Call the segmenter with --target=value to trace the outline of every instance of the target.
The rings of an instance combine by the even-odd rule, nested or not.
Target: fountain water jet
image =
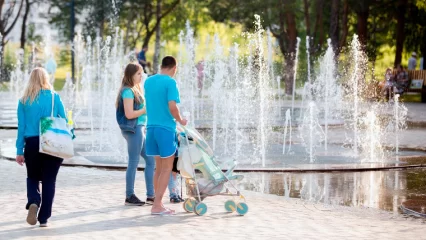
[[[295,54],[294,67],[293,71],[294,73],[293,79],[292,96],[292,111],[291,113],[293,117],[294,115],[294,105],[295,99],[296,81],[297,73],[298,61],[299,49],[300,43],[300,39],[298,36],[297,39]]]

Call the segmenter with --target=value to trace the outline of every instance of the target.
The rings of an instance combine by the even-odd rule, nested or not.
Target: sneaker
[[[37,204],[31,204],[29,207],[28,211],[27,220],[26,218],[27,223],[31,225],[35,225],[37,222],[37,218],[38,208]]]
[[[146,203],[137,198],[135,194],[132,194],[130,197],[125,199],[125,205],[130,206],[142,206]]]
[[[45,223],[40,223],[39,227],[40,226],[41,227],[48,227],[47,222]]]
[[[186,200],[184,199],[180,196],[177,197],[179,198],[181,202],[184,202]]]
[[[171,198],[170,197],[170,202],[173,203],[180,203],[184,201],[184,200],[179,197],[180,196],[176,196]]]
[[[156,198],[152,197],[154,198],[147,198],[145,204],[148,205],[153,205],[154,203],[154,199]]]

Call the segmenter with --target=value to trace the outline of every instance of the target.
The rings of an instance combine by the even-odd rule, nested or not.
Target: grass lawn
[[[403,94],[401,98],[401,101],[406,102],[421,102],[421,94],[419,93],[407,93],[409,94],[405,93],[407,94]]]
[[[65,83],[66,78],[66,74],[69,69],[68,67],[62,67],[58,68],[55,74],[55,76],[54,89],[57,91],[63,90],[62,89]]]

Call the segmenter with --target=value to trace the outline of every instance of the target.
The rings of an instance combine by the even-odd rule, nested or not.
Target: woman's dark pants
[[[37,204],[40,208],[38,215],[38,221],[45,224],[51,215],[53,201],[55,193],[55,185],[58,172],[63,159],[45,154],[39,152],[39,136],[36,137],[29,137],[25,139],[25,149],[24,153],[25,163],[27,170],[27,195],[28,201],[26,208],[28,209],[31,204]],[[40,195],[39,183],[42,182],[42,190]]]

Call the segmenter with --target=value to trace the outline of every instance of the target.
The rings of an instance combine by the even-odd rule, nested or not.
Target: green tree
[[[0,1],[0,35],[1,41],[0,62],[0,70],[2,74],[4,72],[3,65],[4,48],[7,43],[6,39],[8,34],[11,32],[15,25],[18,19],[22,9],[23,5],[23,0],[19,0],[21,1],[9,1],[11,2]],[[17,8],[17,12],[16,14],[16,10]]]
[[[49,19],[49,23],[59,30],[59,41],[66,42],[70,41],[71,37],[71,0],[47,0],[50,6],[48,10]],[[76,25],[80,23],[81,21],[80,17],[83,10],[86,6],[87,2],[86,0],[74,0],[75,22]]]
[[[415,4],[416,4],[416,6],[420,9],[426,10],[426,1],[422,0],[417,0]]]
[[[419,4],[419,0],[416,4],[410,4],[408,10],[408,15],[410,16],[407,20],[405,31],[406,39],[406,50],[410,52],[413,51],[420,52],[422,57],[425,58],[426,56],[426,4],[424,5]]]
[[[26,36],[26,40],[31,41],[29,42],[34,42],[35,44],[39,44],[43,41],[43,37],[42,36],[35,33],[36,28],[34,23],[32,23],[28,25]]]
[[[106,35],[110,35],[114,31],[113,27],[118,24],[117,19],[121,10],[122,5],[123,1],[101,0],[86,0],[85,3],[85,10],[89,13],[83,24],[83,35],[90,35],[93,37],[98,36],[102,37]],[[110,26],[110,28],[107,27]]]
[[[405,26],[408,3],[408,0],[399,0],[397,1],[396,2],[396,18],[397,22],[396,29],[396,49],[394,65],[396,66],[401,63],[402,59],[402,53],[404,45],[405,37]]]
[[[124,41],[125,45],[131,48],[135,48],[137,43],[142,42],[142,46],[148,46],[151,38],[156,33],[157,26],[161,26],[161,21],[174,10],[180,2],[180,0],[161,0],[161,13],[157,14],[157,1],[145,0],[123,0],[122,7],[120,13],[120,25],[122,29],[125,29],[125,34]]]

